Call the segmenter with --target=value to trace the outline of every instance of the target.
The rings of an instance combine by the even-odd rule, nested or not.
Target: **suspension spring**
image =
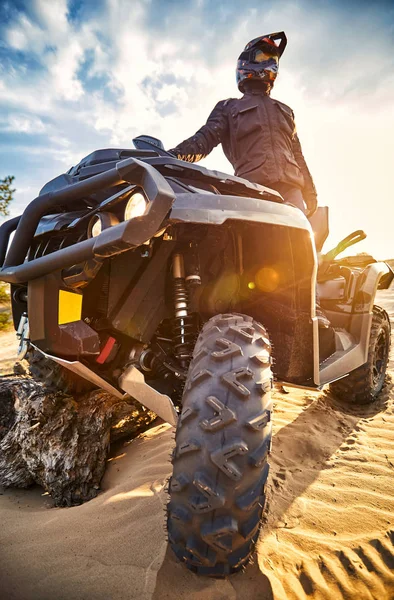
[[[173,340],[174,354],[179,361],[182,367],[187,367],[192,355],[193,344],[195,336],[195,320],[193,316],[189,314],[189,298],[186,288],[183,258],[182,254],[175,254],[173,261],[173,279],[174,301],[175,317],[173,321]]]

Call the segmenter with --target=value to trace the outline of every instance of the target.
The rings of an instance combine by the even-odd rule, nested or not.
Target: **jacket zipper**
[[[279,173],[278,166],[276,163],[276,161],[273,136],[272,133],[272,129],[269,116],[267,107],[265,103],[266,102],[265,98],[267,97],[263,96],[262,99],[267,120],[270,137],[272,152],[275,164],[275,168]]]

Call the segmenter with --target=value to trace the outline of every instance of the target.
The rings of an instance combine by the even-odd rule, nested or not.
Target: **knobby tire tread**
[[[169,542],[176,555],[190,569],[199,574],[222,577],[242,569],[249,559],[258,536],[265,496],[269,467],[267,461],[271,444],[272,379],[271,362],[271,345],[265,328],[247,315],[217,315],[206,323],[197,341],[184,390],[182,411],[176,433],[176,447],[173,456],[173,475],[169,485],[170,501],[168,505],[168,532]]]

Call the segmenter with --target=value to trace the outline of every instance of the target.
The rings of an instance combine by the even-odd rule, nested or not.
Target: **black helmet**
[[[240,91],[244,92],[244,83],[248,80],[265,82],[268,94],[272,87],[277,76],[279,60],[283,53],[287,44],[287,39],[284,32],[276,32],[259,37],[254,39],[248,43],[238,59],[236,71],[236,78],[238,87]]]

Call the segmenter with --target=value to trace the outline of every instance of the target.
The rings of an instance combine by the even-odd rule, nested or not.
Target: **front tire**
[[[269,468],[267,460],[271,444],[272,377],[269,339],[265,328],[248,316],[234,314],[216,316],[207,322],[200,333],[190,366],[183,397],[183,409],[178,422],[173,463],[173,475],[169,485],[170,498],[167,521],[169,542],[177,557],[196,573],[221,577],[239,570],[248,562],[258,536],[265,499],[265,490]]]
[[[374,306],[372,323],[369,344],[368,359],[366,363],[353,371],[346,377],[330,384],[330,390],[338,400],[347,403],[364,405],[375,401],[384,386],[390,351],[391,335],[391,326],[389,318],[386,312],[378,306]]]

